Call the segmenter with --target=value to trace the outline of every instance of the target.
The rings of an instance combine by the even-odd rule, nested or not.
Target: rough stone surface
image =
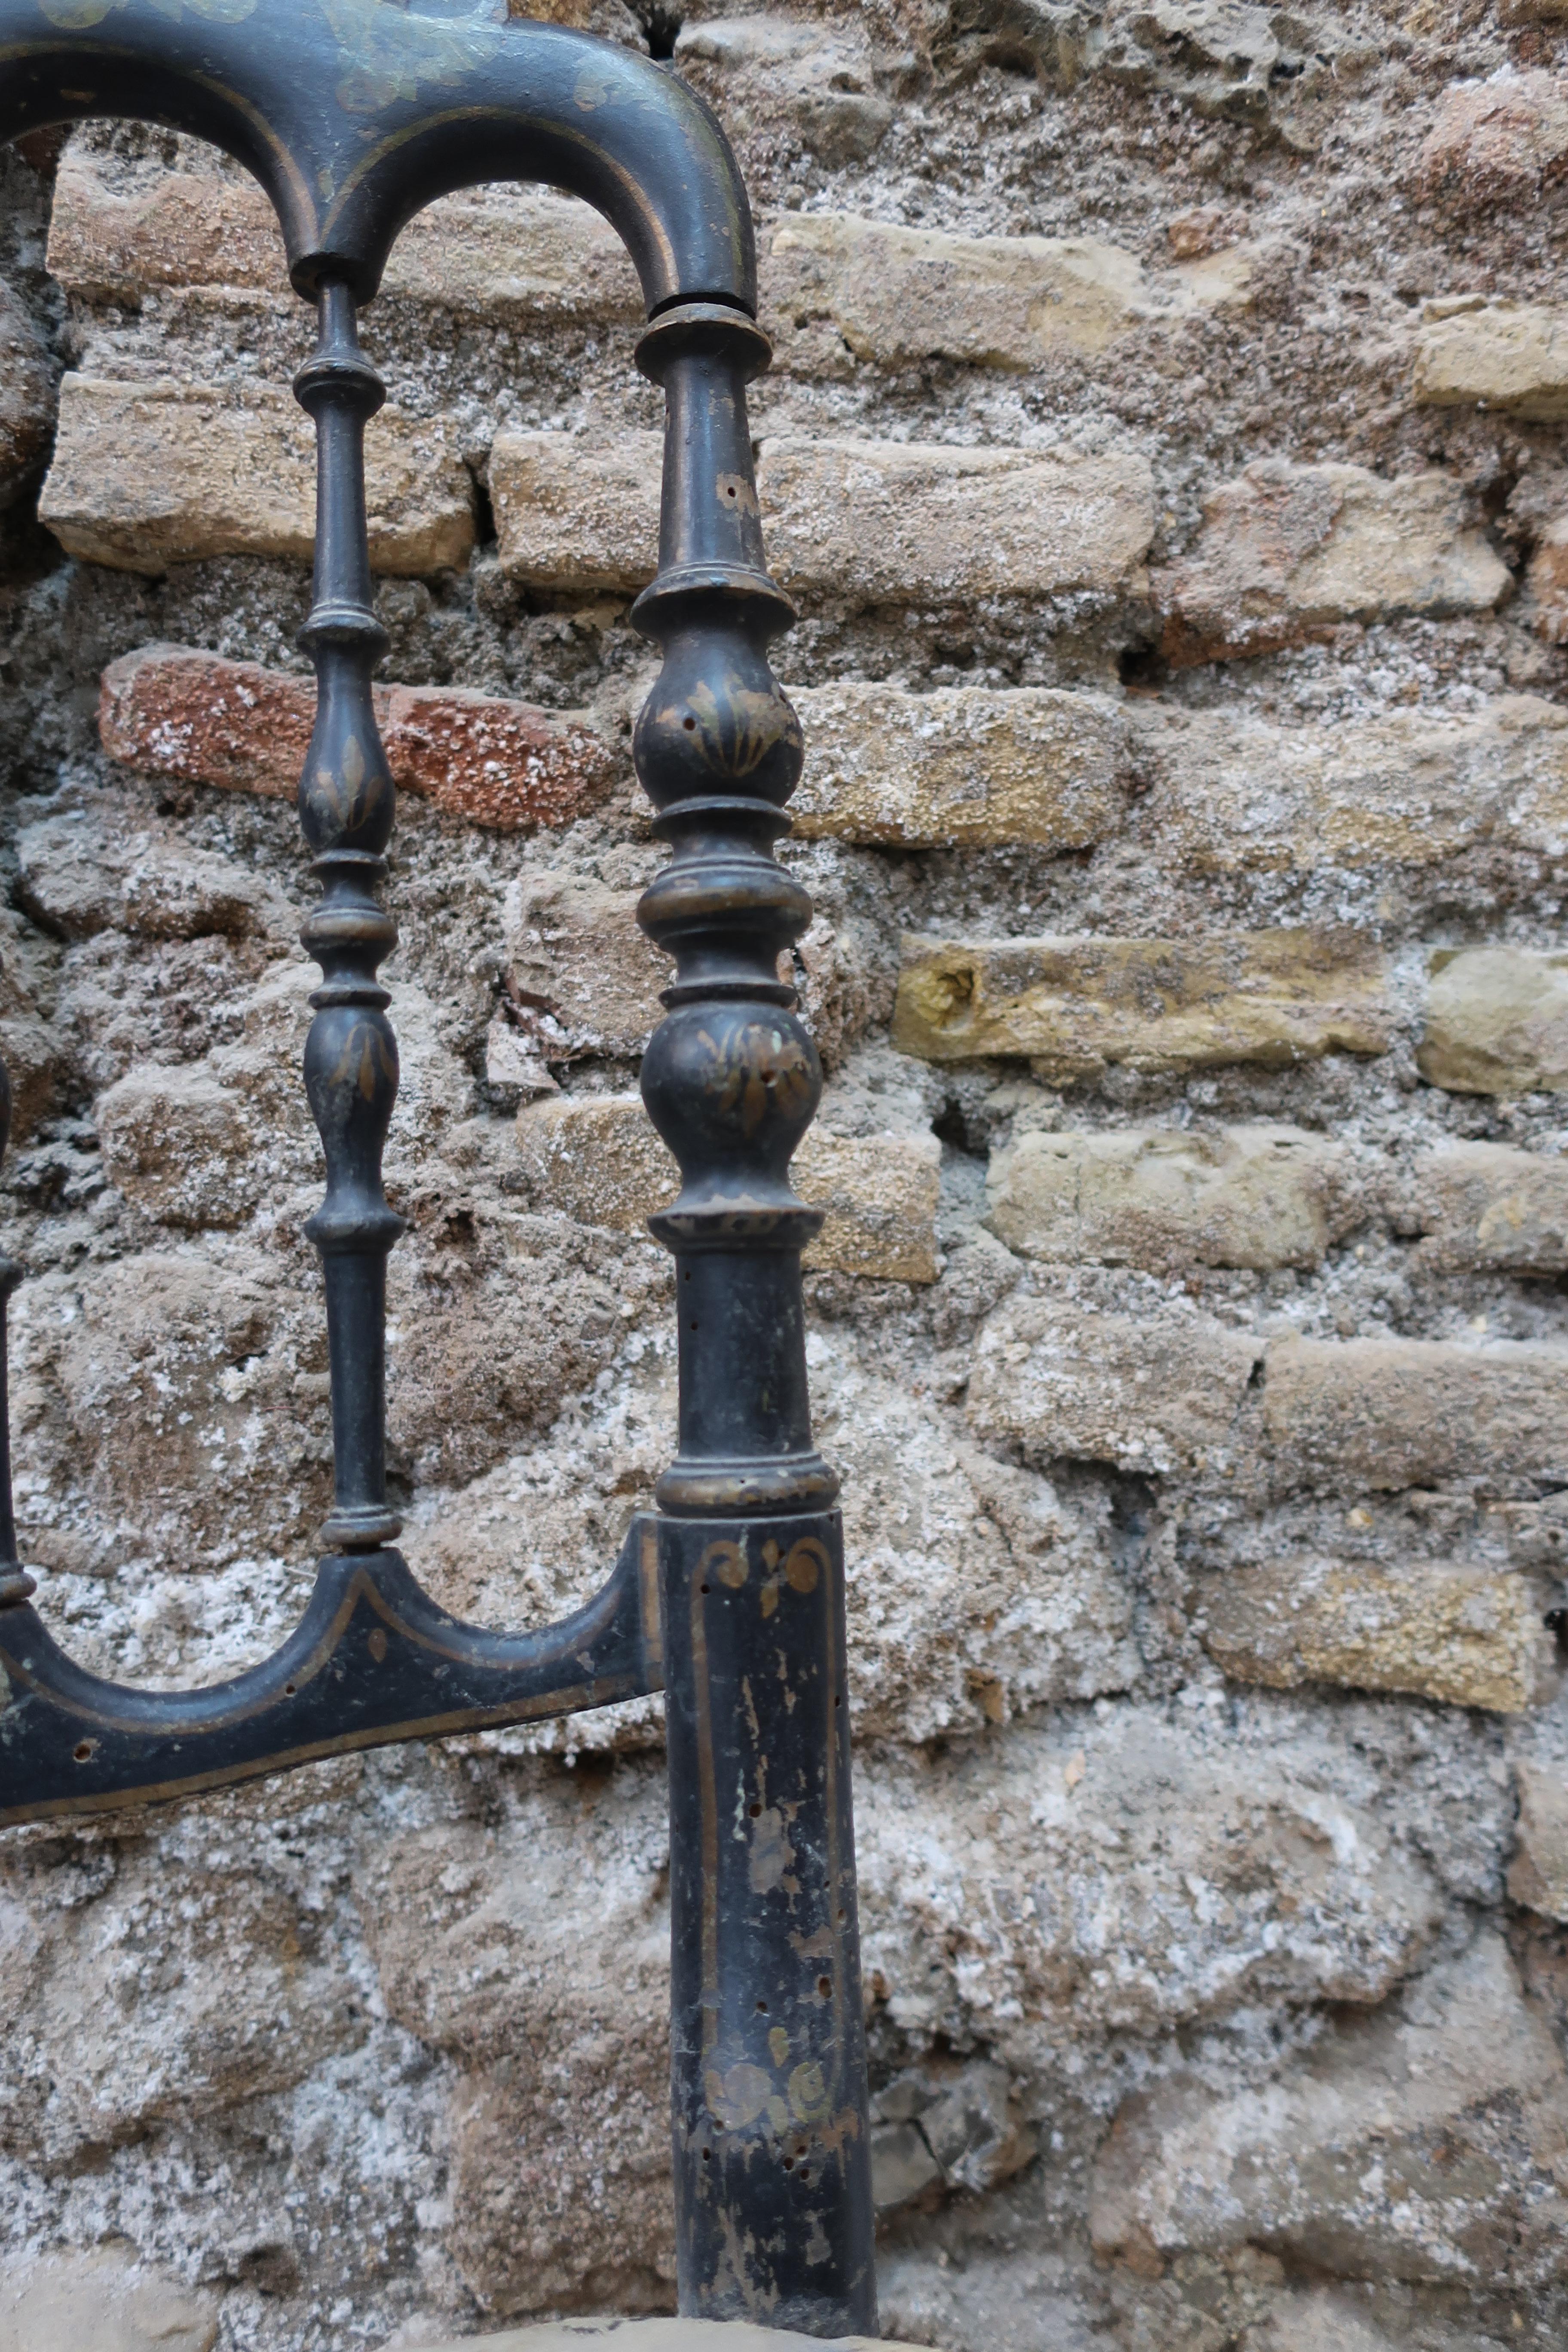
[[[1441,1702],[1515,1713],[1528,1708],[1553,1687],[1553,1656],[1539,1596],[1525,1579],[1418,1561],[1386,1569],[1314,1559],[1296,1559],[1218,1578],[1204,1595],[1205,1640],[1211,1654],[1233,1678],[1287,1689],[1313,1680],[1363,1689],[1412,1692]]]
[[[1363,1339],[1346,1341],[1280,1340],[1269,1346],[1263,1397],[1264,1427],[1280,1477],[1389,1489],[1437,1486],[1460,1478],[1536,1474],[1551,1478],[1565,1452],[1560,1416],[1568,1402],[1568,1353],[1514,1342],[1468,1349],[1415,1340]]]
[[[1561,1773],[1521,1760],[1514,1767],[1519,1793],[1516,1854],[1509,1871],[1508,1890],[1513,1901],[1562,1924],[1568,1924],[1568,1784]]]
[[[1124,2111],[1096,2168],[1091,2227],[1100,2252],[1148,2270],[1179,2245],[1210,2253],[1256,2242],[1317,2269],[1327,2255],[1342,2275],[1527,2291],[1557,2277],[1564,2083],[1562,2056],[1545,2024],[1524,2000],[1502,1938],[1484,1930],[1463,1958],[1431,1969],[1388,2014],[1349,2021],[1328,2032],[1304,2063],[1272,2083],[1226,2095],[1179,2078]]]
[[[209,2292],[195,2292],[140,2263],[130,2247],[108,2246],[89,2252],[43,2257],[23,2265],[0,2286],[0,2352],[212,2352],[218,2333],[218,2300]]]
[[[69,553],[111,567],[158,574],[173,564],[228,554],[310,560],[314,525],[314,429],[289,394],[263,384],[244,391],[172,381],[122,383],[73,373],[63,379],[54,457],[40,501],[39,515]],[[364,461],[372,568],[386,573],[421,574],[465,563],[474,542],[471,483],[437,427],[384,408],[367,428]]]
[[[781,2330],[732,2321],[723,2323],[667,2318],[621,2319],[566,2320],[488,2335],[479,2341],[490,2352],[608,2352],[612,2339],[625,2352],[802,2352],[816,2340]],[[869,2352],[872,2338],[848,2336],[828,2339],[846,2352]],[[419,2347],[417,2352],[458,2352],[455,2345]]]
[[[928,596],[1037,596],[1090,592],[1109,596],[1138,590],[1152,526],[1151,483],[1145,461],[1134,455],[1084,456],[1075,451],[786,438],[763,443],[757,462],[771,571],[789,592],[813,598],[845,594],[859,604],[908,604]],[[652,436],[601,449],[551,432],[500,436],[491,451],[489,478],[503,567],[531,586],[636,593],[657,569],[659,446]]]
[[[1433,1084],[1457,1092],[1500,1096],[1568,1091],[1568,957],[1497,945],[1434,954],[1425,1029],[1417,1057],[1422,1075]]]
[[[1390,711],[1370,721],[1343,727],[1278,726],[1243,709],[1134,709],[1129,717],[1135,770],[1147,789],[1138,824],[1162,855],[1200,876],[1316,875],[1328,866],[1354,873],[1437,866],[1468,851],[1557,856],[1568,836],[1568,719],[1561,706],[1531,695],[1499,696],[1477,715],[1431,717],[1416,711]]]
[[[378,728],[395,782],[458,818],[508,831],[567,821],[603,798],[620,772],[618,753],[584,714],[551,714],[535,706],[457,688],[393,687],[376,689]],[[100,739],[109,755],[141,772],[292,799],[308,750],[317,706],[313,679],[155,644],[111,663],[103,674],[99,711]]]
[[[1317,1265],[1329,1245],[1359,1220],[1341,1149],[1296,1129],[1259,1127],[1224,1129],[1214,1135],[1141,1129],[1100,1133],[1030,1131],[990,1157],[987,1224],[1008,1246],[1029,1257],[1071,1262],[1083,1260],[1173,1270],[1189,1264],[1268,1269]]]
[[[1568,1164],[1562,1158],[1483,1142],[1456,1142],[1420,1157],[1394,1212],[1402,1229],[1422,1236],[1422,1256],[1447,1270],[1484,1268],[1541,1277],[1568,1271]]]
[[[1037,688],[999,693],[961,687],[918,695],[896,688],[859,685],[797,689],[794,697],[809,745],[806,770],[791,808],[797,835],[913,847],[1020,842],[1083,849],[1115,831],[1126,809],[1131,772],[1126,730],[1119,710],[1085,696]]]
[[[671,976],[668,960],[636,924],[637,892],[615,890],[597,881],[576,882],[546,873],[518,880],[507,893],[503,916],[507,983],[525,1025],[546,1059],[561,1060],[591,1055],[637,1055],[664,1013],[658,996]]]
[[[1332,1052],[1381,1054],[1391,1042],[1392,1013],[1382,959],[1367,940],[1355,937],[1285,931],[1184,941],[1127,939],[1051,939],[966,942],[912,937],[904,940],[893,1036],[900,1051],[941,1062],[993,1055],[1026,1056],[1062,1078],[1089,1076],[1115,1063],[1154,1072],[1240,1062],[1284,1064]]]
[[[1568,170],[1568,83],[1554,74],[1531,70],[1499,73],[1479,83],[1457,84],[1443,92],[1419,157],[1421,192],[1459,213],[1498,205],[1535,203]]]
[[[44,455],[54,417],[54,384],[46,346],[25,306],[13,290],[0,282],[0,509],[8,506]]]
[[[792,1181],[802,1200],[827,1213],[823,1232],[806,1251],[805,1264],[881,1279],[930,1283],[938,1277],[934,1223],[941,1150],[934,1138],[872,1137],[847,1139],[811,1130],[792,1164]],[[647,1118],[639,1096],[589,1096],[558,1098],[527,1106],[518,1116],[518,1136],[523,1176],[533,1205],[560,1211],[582,1223],[640,1233],[650,1214],[671,1204],[679,1190],[679,1170]]]
[[[1474,404],[1493,412],[1538,422],[1555,421],[1568,415],[1568,312],[1544,302],[1487,307],[1478,303],[1423,324],[1416,336],[1413,392],[1416,404],[1439,409]]]
[[[1467,522],[1461,488],[1435,471],[1386,482],[1355,466],[1304,467],[1264,459],[1205,499],[1204,528],[1184,561],[1153,575],[1152,591],[1165,619],[1163,650],[1174,662],[1197,663],[1274,650],[1346,620],[1380,621],[1412,614],[1440,614],[1492,608],[1511,587],[1510,573],[1479,530]]]

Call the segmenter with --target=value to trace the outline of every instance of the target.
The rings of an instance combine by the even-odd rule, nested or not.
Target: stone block
[[[1482,846],[1560,856],[1568,846],[1568,711],[1536,696],[1500,696],[1476,714],[1450,717],[1411,709],[1338,727],[1279,727],[1238,709],[1191,710],[1142,703],[1128,711],[1128,725],[1144,796],[1136,811],[1136,827],[1166,860],[1194,875],[1321,873],[1323,868],[1426,867]]]
[[[1268,1269],[1319,1265],[1328,1248],[1366,1213],[1355,1200],[1347,1154],[1326,1139],[1289,1127],[1259,1125],[1203,1132],[1184,1130],[1028,1131],[991,1156],[986,1223],[1011,1249],[1037,1259],[1130,1265],[1169,1273],[1194,1265]]]
[[[1426,319],[1415,336],[1413,395],[1416,404],[1441,407],[1473,405],[1528,421],[1554,422],[1568,416],[1568,310],[1550,305],[1478,305]]]
[[[1382,2001],[1429,1951],[1445,1906],[1421,1860],[1396,1837],[1376,1785],[1344,1767],[1343,1742],[1326,1743],[1280,1712],[1223,1738],[1187,1711],[1133,1699],[1099,1717],[1087,1708],[1047,1712],[991,1738],[918,1755],[889,1748],[856,1760],[856,1829],[867,1975],[886,1989],[880,2014],[916,2048],[959,2036],[1016,2071],[1046,2077],[1064,2039],[1126,2032],[1150,2038],[1268,2001]]]
[[[0,2286],[0,2352],[211,2352],[217,2339],[219,2299],[210,2289],[194,2289],[140,2259],[129,2242],[116,2240],[89,2250],[56,2252],[10,2264]]]
[[[1561,1924],[1568,1924],[1568,1782],[1562,1771],[1521,1759],[1514,1765],[1519,1796],[1516,1852],[1508,1873],[1508,1892],[1512,1901]]]
[[[26,910],[45,928],[68,940],[83,940],[113,929],[153,940],[189,940],[216,935],[241,938],[266,933],[270,919],[289,922],[280,898],[234,861],[189,848],[174,827],[156,824],[116,837],[79,815],[48,818],[26,827],[16,840],[20,897]]]
[[[866,162],[877,150],[893,121],[893,110],[880,85],[906,75],[913,59],[878,49],[858,13],[813,12],[803,14],[716,14],[683,23],[674,47],[678,71],[716,105],[723,121],[742,121],[752,136],[773,130],[832,168]]]
[[[1126,2101],[1094,2165],[1089,2225],[1096,2252],[1151,2278],[1181,2256],[1222,2257],[1245,2246],[1267,2245],[1295,2268],[1321,2272],[1328,2256],[1340,2277],[1400,2280],[1409,2286],[1496,2294],[1538,2289],[1561,2275],[1559,2156],[1568,2078],[1548,2023],[1525,1999],[1502,1937],[1485,1927],[1459,1958],[1438,1961],[1390,2004],[1369,2016],[1337,2016],[1302,2056],[1281,2065],[1271,2079],[1234,2091],[1213,2087],[1184,2072]]]
[[[1401,1192],[1395,1213],[1401,1229],[1423,1235],[1421,1258],[1444,1272],[1480,1270],[1527,1276],[1548,1276],[1568,1272],[1568,1160],[1489,1143],[1458,1141],[1419,1155]]]
[[[97,1099],[94,1116],[106,1173],[115,1187],[162,1223],[195,1229],[237,1227],[251,1214],[269,1180],[278,1178],[245,1095],[205,1067],[140,1064]]]
[[[1385,1490],[1439,1486],[1462,1479],[1542,1475],[1562,1479],[1568,1461],[1568,1354],[1542,1345],[1507,1341],[1481,1347],[1401,1339],[1336,1341],[1280,1339],[1268,1346],[1263,1395],[1264,1432],[1278,1483],[1331,1490],[1362,1486]]]
[[[803,1201],[827,1213],[822,1233],[805,1252],[805,1265],[876,1278],[927,1283],[938,1276],[934,1222],[938,1202],[941,1148],[933,1136],[843,1138],[813,1128],[792,1162],[792,1181]],[[518,1114],[517,1129],[523,1167],[534,1206],[560,1210],[584,1223],[641,1233],[650,1213],[671,1204],[679,1188],[679,1171],[637,1095],[565,1097],[528,1105]]]
[[[1509,946],[1437,951],[1432,955],[1425,1030],[1416,1056],[1421,1074],[1431,1083],[1450,1091],[1512,1097],[1534,1092],[1568,1093],[1568,953],[1535,952]]]
[[[1168,660],[1186,664],[1252,656],[1291,645],[1342,623],[1491,610],[1511,588],[1511,573],[1468,518],[1465,492],[1452,477],[1436,470],[1387,481],[1358,466],[1295,464],[1263,458],[1205,499],[1200,535],[1184,558],[1152,575],[1152,593],[1164,618],[1163,649]]]
[[[1126,338],[1210,311],[1245,309],[1250,301],[1260,249],[1232,243],[1152,282],[1134,254],[1092,236],[973,236],[875,221],[848,213],[784,214],[767,242],[763,281],[764,316],[781,320],[783,365],[800,364],[792,322],[825,318],[855,357],[885,367],[918,366],[934,358],[1019,372],[1037,369],[1063,358],[1097,359]]]
[[[289,394],[261,383],[238,388],[167,381],[109,381],[72,373],[63,379],[54,458],[40,499],[39,515],[68,553],[113,568],[158,575],[171,565],[227,554],[310,561],[312,549],[315,494],[314,431]],[[386,573],[421,575],[465,564],[475,542],[471,480],[438,424],[384,409],[367,426],[364,459],[372,568]]]
[[[804,597],[843,595],[857,603],[906,604],[928,600],[1089,593],[1108,598],[1142,593],[1153,520],[1152,481],[1146,459],[1129,451],[1088,455],[1065,447],[1041,449],[869,441],[780,440],[762,444],[757,479],[771,568],[784,588]]]
[[[1029,842],[1062,849],[1088,847],[1114,830],[1126,811],[1131,776],[1126,724],[1117,706],[1091,696],[1037,688],[999,692],[964,687],[919,694],[887,685],[858,682],[791,690],[807,741],[805,774],[790,807],[796,835],[915,847]]]
[[[763,443],[756,468],[771,572],[792,594],[900,604],[932,598],[1138,593],[1153,523],[1152,478],[1146,460],[1128,452],[1091,457],[1069,450],[780,438]],[[500,434],[491,449],[489,479],[501,563],[510,576],[552,592],[633,593],[647,583],[657,567],[661,447],[657,436],[623,436],[612,446],[597,449],[564,434]]]
[[[1028,1057],[1047,1075],[1063,1081],[1094,1076],[1110,1063],[1150,1071],[1193,1069],[1238,1062],[1285,1065],[1338,1051],[1376,1055],[1388,1048],[1394,1023],[1384,961],[1371,941],[1358,933],[1285,930],[1216,934],[1191,940],[1072,937],[968,941],[905,936],[892,1034],[897,1049],[938,1063],[993,1055]]]
[[[710,2321],[667,2317],[563,2319],[437,2346],[415,2346],[409,2339],[409,2352],[810,2352],[819,2339],[742,2321]],[[889,2339],[850,2336],[832,2339],[840,2352],[888,2352]],[[905,2352],[905,2347],[893,2346],[890,2352]]]
[[[503,915],[507,982],[523,1025],[542,1058],[554,1062],[595,1055],[637,1057],[665,1013],[658,998],[673,974],[669,960],[638,928],[635,915],[640,894],[547,872],[526,874],[508,887]]]
[[[1263,1348],[1250,1337],[1192,1317],[1139,1321],[1043,1297],[1011,1298],[993,1313],[978,1334],[968,1391],[967,1416],[982,1438],[1018,1444],[1031,1461],[1089,1460],[1159,1475],[1220,1466],[1233,1458],[1234,1427]]]
[[[10,288],[0,281],[0,510],[10,504],[45,453],[55,415],[54,375],[44,343],[23,301]]]
[[[1204,1581],[1199,1596],[1207,1649],[1233,1679],[1285,1690],[1315,1681],[1356,1689],[1410,1693],[1443,1703],[1512,1714],[1522,1712],[1548,1696],[1555,1684],[1554,1643],[1543,1622],[1542,1602],[1527,1578],[1510,1573],[1416,1559],[1394,1563],[1289,1557],[1261,1565],[1234,1565]]]
[[[376,686],[373,690],[378,725],[395,782],[461,819],[507,832],[569,822],[604,797],[620,772],[623,754],[584,714],[552,712],[531,704],[458,688]],[[309,744],[317,704],[314,679],[187,648],[154,644],[110,663],[100,679],[100,737],[108,754],[135,769],[205,784],[293,798]]]
[[[1440,95],[1417,164],[1417,186],[1422,196],[1456,213],[1500,205],[1525,206],[1536,202],[1568,172],[1568,83],[1562,76],[1537,69],[1517,70],[1510,66],[1482,80],[1454,83]]]
[[[271,205],[250,176],[232,170],[150,167],[100,155],[75,142],[58,173],[47,247],[49,273],[86,301],[133,308],[156,289],[242,289],[277,294],[290,302],[283,242]],[[382,284],[381,298],[422,302],[465,318],[561,317],[596,322],[637,322],[644,315],[635,269],[614,230],[587,205],[544,189],[496,184],[441,197],[415,215],[395,241]]]

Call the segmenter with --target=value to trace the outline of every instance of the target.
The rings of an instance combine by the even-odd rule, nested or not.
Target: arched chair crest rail
[[[321,1256],[330,1344],[335,1488],[313,1595],[301,1623],[272,1658],[226,1683],[179,1694],[119,1686],[77,1668],[47,1631],[16,1551],[7,1454],[0,1494],[0,1823],[66,1818],[205,1790],[353,1748],[567,1713],[663,1687],[667,1703],[672,1853],[672,2109],[680,2310],[833,2335],[876,2330],[837,1480],[812,1444],[799,1255],[821,1221],[792,1193],[787,1165],[818,1104],[820,1067],[777,960],[810,920],[809,898],[773,856],[802,763],[801,730],[767,660],[793,610],[765,572],[744,392],[770,355],[756,321],[755,249],[743,184],[711,111],[670,72],[624,47],[507,14],[494,0],[0,0],[0,139],[92,116],[136,117],[214,142],[256,174],[279,215],[295,291],[317,307],[318,342],[294,383],[317,428],[318,495],[313,607],[301,637],[315,664],[319,704],[298,802],[321,892],[301,935],[321,972],[303,1073],[328,1166],[325,1199],[306,1230]],[[598,1596],[562,1624],[510,1634],[458,1623],[422,1591],[398,1551],[385,1481],[384,1272],[402,1223],[385,1202],[380,1170],[399,1073],[380,968],[397,935],[380,898],[395,794],[374,716],[371,676],[386,643],[373,609],[363,473],[363,436],[384,394],[355,330],[401,226],[437,194],[494,179],[549,184],[586,199],[617,229],[639,272],[648,320],[636,359],[668,403],[658,572],[633,611],[665,658],[635,733],[635,762],[670,854],[637,913],[677,971],[643,1065],[643,1097],[683,1177],[678,1201],[649,1222],[677,1260],[679,1445]],[[0,1261],[0,1296],[21,1276]]]

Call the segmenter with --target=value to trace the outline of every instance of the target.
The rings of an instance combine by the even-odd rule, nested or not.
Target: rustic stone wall
[[[1289,10],[1224,0],[566,0],[550,11],[669,58],[720,109],[754,192],[774,367],[754,407],[769,547],[804,615],[781,654],[810,747],[789,859],[817,903],[795,972],[831,1076],[801,1181],[829,1213],[808,1275],[818,1428],[845,1475],[885,2326],[962,2352],[1436,2352],[1561,2345],[1568,2326],[1568,1733],[1557,1646],[1568,1536],[1568,947],[1561,925],[1568,824],[1568,5],[1555,0],[1366,0]],[[310,338],[260,198],[213,152],[154,131],[95,129],[6,157],[0,212],[0,707],[5,772],[0,1034],[19,1092],[4,1239],[30,1269],[16,1307],[18,1507],[47,1616],[88,1664],[153,1681],[213,1677],[264,1653],[300,1607],[329,1474],[323,1324],[305,1221],[321,1175],[297,1073],[311,976],[294,938],[310,889],[287,801],[306,736],[310,433],[286,386]],[[0,2348],[349,2352],[551,2310],[670,2305],[665,2124],[666,1860],[658,1707],[647,1702],[563,1727],[381,1754],[148,1818],[0,1838]],[[565,198],[502,189],[444,200],[410,226],[364,333],[392,395],[369,440],[372,549],[392,644],[381,709],[402,798],[392,980],[405,1067],[388,1176],[411,1230],[393,1259],[392,1427],[411,1559],[448,1606],[511,1622],[558,1613],[595,1584],[671,1445],[669,1277],[640,1221],[669,1180],[634,1091],[663,972],[630,913],[659,859],[629,770],[628,725],[651,668],[626,607],[652,567],[658,409],[631,368],[636,284],[607,230]]]

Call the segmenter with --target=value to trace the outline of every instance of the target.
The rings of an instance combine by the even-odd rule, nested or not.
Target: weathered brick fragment
[[[565,823],[604,796],[620,770],[618,749],[580,714],[551,712],[533,705],[451,688],[377,687],[374,689],[378,724],[395,782],[457,816],[502,831]],[[309,744],[317,702],[313,679],[177,646],[153,645],[111,663],[101,677],[100,738],[110,755],[133,768],[211,785],[292,798]]]
[[[939,1062],[997,1055],[1026,1056],[1060,1079],[1089,1076],[1117,1062],[1144,1070],[1177,1070],[1235,1062],[1285,1064],[1337,1051],[1378,1055],[1390,1045],[1394,1020],[1384,959],[1363,934],[1279,930],[1212,935],[1194,940],[1062,937],[973,942],[905,937],[892,1036],[899,1050]]]
[[[1199,875],[1247,872],[1315,873],[1326,867],[1433,866],[1481,845],[1556,856],[1568,848],[1568,711],[1536,696],[1501,696],[1473,716],[1402,710],[1349,726],[1279,728],[1241,709],[1191,710],[1144,703],[1132,706],[1127,720],[1144,796],[1136,809],[1136,829],[1157,845],[1160,857]]]
[[[968,1417],[982,1436],[1021,1444],[1030,1460],[1088,1459],[1158,1474],[1219,1466],[1230,1460],[1236,1423],[1262,1347],[1249,1337],[1195,1318],[1145,1323],[1045,1298],[1026,1297],[1007,1302],[988,1319],[979,1335],[968,1391]]]
[[[991,1157],[987,1224],[1010,1247],[1029,1257],[1067,1262],[1088,1261],[1173,1270],[1194,1264],[1268,1269],[1318,1265],[1328,1247],[1365,1213],[1356,1203],[1343,1150],[1321,1137],[1283,1126],[1255,1126],[1205,1132],[1183,1130],[1029,1131]]]
[[[1343,1341],[1279,1340],[1268,1346],[1263,1397],[1265,1433],[1280,1486],[1389,1489],[1440,1486],[1455,1479],[1547,1475],[1561,1478],[1568,1463],[1568,1354],[1540,1345],[1509,1342],[1472,1348],[1448,1342],[1369,1339]]]
[[[1031,842],[1064,848],[1087,847],[1113,831],[1125,812],[1131,778],[1125,722],[1117,706],[1089,696],[1041,688],[995,692],[972,688],[941,688],[924,695],[881,684],[847,683],[791,691],[807,739],[805,774],[789,807],[797,835],[912,846]]]
[[[1422,1257],[1443,1270],[1489,1270],[1518,1275],[1554,1275],[1568,1271],[1568,1160],[1485,1142],[1458,1141],[1419,1156],[1395,1210],[1401,1228],[1423,1235]]]
[[[1148,464],[1137,456],[922,444],[777,440],[763,444],[757,479],[772,572],[787,589],[805,596],[844,595],[860,603],[904,603],[921,598],[1137,592],[1154,520]],[[601,450],[558,433],[499,435],[491,451],[489,479],[502,564],[514,577],[552,591],[633,593],[650,580],[657,564],[660,446],[656,436],[626,436]]]
[[[174,563],[238,554],[310,561],[314,530],[314,438],[311,425],[289,394],[264,384],[236,388],[171,382],[114,382],[71,373],[63,380],[55,454],[40,501],[40,516],[69,553],[113,568],[157,574]],[[471,481],[437,425],[384,409],[365,431],[365,467],[371,564],[384,573],[423,574],[463,564],[474,543]]]
[[[1205,1580],[1199,1601],[1210,1654],[1236,1679],[1282,1689],[1320,1681],[1352,1688],[1411,1693],[1442,1702],[1508,1713],[1522,1712],[1548,1696],[1555,1680],[1552,1640],[1544,1624],[1541,1598],[1526,1577],[1416,1559],[1395,1563],[1302,1558],[1233,1567]]]
[[[1436,951],[1432,957],[1426,1026],[1416,1060],[1425,1078],[1451,1091],[1511,1097],[1532,1092],[1568,1093],[1568,954],[1541,953],[1500,946]]]
[[[41,337],[20,298],[7,286],[0,281],[0,510],[9,504],[44,453],[54,415],[55,401],[52,373]]]
[[[1483,80],[1457,83],[1442,93],[1418,162],[1419,193],[1454,211],[1534,202],[1568,170],[1568,85],[1561,76],[1540,70],[1516,71],[1509,68]]]
[[[941,1151],[935,1138],[885,1135],[847,1139],[813,1127],[792,1164],[792,1181],[803,1201],[827,1213],[822,1233],[805,1252],[805,1265],[878,1278],[928,1283],[938,1276],[934,1233]],[[679,1171],[637,1095],[568,1097],[529,1105],[518,1114],[517,1133],[531,1198],[536,1207],[560,1209],[581,1223],[641,1232],[649,1214],[670,1204],[679,1190]]]
[[[1478,302],[1428,320],[1417,332],[1413,391],[1416,404],[1441,407],[1476,405],[1531,421],[1558,421],[1568,415],[1568,310],[1550,305],[1487,305]]]
[[[1163,646],[1167,658],[1185,664],[1258,654],[1297,642],[1342,622],[1491,609],[1511,586],[1511,575],[1480,532],[1467,521],[1463,488],[1449,476],[1436,470],[1387,482],[1362,467],[1345,465],[1307,466],[1264,458],[1205,499],[1204,528],[1186,556],[1152,576],[1152,593],[1165,617]]]

